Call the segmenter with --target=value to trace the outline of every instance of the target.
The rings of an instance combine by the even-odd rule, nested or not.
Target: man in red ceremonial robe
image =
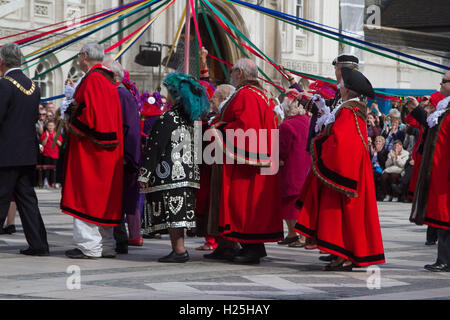
[[[120,225],[122,213],[123,163],[123,143],[121,107],[118,92],[114,82],[114,73],[101,65],[104,58],[104,49],[96,43],[86,43],[80,51],[78,59],[81,68],[86,74],[76,90],[74,97],[76,104],[71,112],[69,127],[70,131],[68,149],[65,161],[65,171],[61,204],[61,211],[74,217],[74,241],[77,248],[65,252],[67,257],[78,258],[115,257],[113,227]]]
[[[220,121],[211,126],[216,140],[224,151],[226,156],[223,167],[223,176],[219,220],[219,232],[226,239],[240,243],[243,248],[237,255],[232,258],[232,262],[247,264],[259,263],[261,258],[266,256],[264,242],[274,242],[283,239],[283,227],[281,213],[281,199],[279,191],[279,174],[266,174],[262,168],[270,167],[272,163],[271,152],[271,145],[279,141],[271,141],[271,136],[277,128],[276,116],[273,111],[274,105],[269,100],[257,80],[257,68],[254,62],[248,59],[240,59],[234,66],[231,73],[231,84],[236,87],[236,91],[221,110]],[[250,137],[245,144],[238,142],[244,140],[244,134]]]
[[[325,127],[312,142],[311,153],[313,160],[312,169],[309,173],[299,198],[301,209],[295,230],[309,238],[313,239],[319,249],[338,256],[336,260],[325,266],[324,271],[351,271],[354,265],[361,266],[384,263],[385,259],[377,208],[374,181],[368,149],[366,121],[367,113],[365,103],[360,100],[361,96],[374,97],[373,88],[368,80],[358,71],[342,67],[342,80],[340,88],[343,103],[336,107],[323,123]]]
[[[415,191],[414,196],[410,221],[420,225],[425,224],[439,229],[438,232],[438,253],[436,263],[424,266],[424,269],[435,272],[450,272],[450,156],[450,71],[448,71],[442,80],[440,92],[445,98],[440,101],[436,107],[436,111],[429,115],[426,122],[427,125],[420,169]]]

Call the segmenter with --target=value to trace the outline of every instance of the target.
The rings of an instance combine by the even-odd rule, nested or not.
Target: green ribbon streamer
[[[199,60],[199,39],[196,31],[195,34],[195,41],[197,50],[195,50],[196,64],[196,78],[199,79],[200,79]],[[198,0],[195,0],[194,6],[196,7],[190,9],[194,10],[193,11],[193,14],[195,14],[197,19],[197,23],[199,23],[198,18]],[[190,36],[189,37],[190,39]]]
[[[218,58],[222,60],[223,60],[223,55],[222,57],[221,52],[218,46],[215,38],[208,18],[204,8],[204,4],[202,2],[200,7],[202,12],[202,13],[207,29],[209,35],[211,39]],[[227,66],[222,62],[220,62],[220,65],[224,74],[226,78],[226,82],[229,82],[229,74],[227,68]]]
[[[306,73],[300,72],[299,71],[287,68],[285,68],[285,70],[305,76],[313,79],[318,80],[325,82],[334,84],[338,84],[337,81],[332,79]],[[375,90],[374,88],[374,92],[382,95],[396,97],[404,97],[401,95],[399,95],[385,92],[380,90]]]
[[[305,30],[322,36],[339,42],[342,44],[346,44],[371,53],[378,55],[400,62],[420,68],[429,71],[441,74],[446,74],[443,72],[439,71],[426,67],[417,64],[397,57],[393,56],[371,49],[358,45],[340,38],[331,36],[326,34],[306,27],[300,24],[297,24],[287,20],[280,18],[274,16],[263,12],[266,15],[278,20],[300,28]],[[250,9],[259,12],[257,10],[249,8]],[[205,0],[203,1],[209,1]]]
[[[243,38],[250,44],[259,52],[260,52],[259,48],[258,48],[250,41],[233,25],[216,9],[211,5],[210,8],[215,13],[222,19],[222,16],[225,23],[226,24],[238,33],[238,35],[242,35],[241,39],[242,38]],[[232,36],[225,32],[225,33],[239,50],[246,58],[249,58],[248,54],[245,52]],[[265,77],[267,81],[273,82],[263,71],[262,69],[258,67],[259,72]],[[280,92],[278,93],[283,93],[283,92],[280,88],[274,87]],[[210,2],[207,0],[201,0],[206,2]],[[267,59],[272,61],[269,57]],[[261,52],[264,56],[266,55],[265,54]]]
[[[153,10],[152,10],[141,17],[137,19],[123,28],[114,33],[106,38],[100,41],[99,44],[102,44],[106,42],[119,34],[124,31],[133,26],[142,20],[146,18],[163,6],[169,2],[171,0],[168,0]],[[35,76],[32,80],[36,80],[62,66],[76,59],[78,55],[79,54],[77,54],[70,58],[69,58],[55,66],[47,70],[42,73]],[[41,62],[49,58],[53,53],[52,53],[39,61]],[[31,67],[32,65],[24,69],[22,70],[25,70]],[[81,41],[82,39],[78,40]]]

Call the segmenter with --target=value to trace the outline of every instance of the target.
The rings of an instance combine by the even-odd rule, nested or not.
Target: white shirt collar
[[[9,69],[9,70],[5,72],[4,77],[11,72],[17,70],[21,70],[21,68],[13,68]]]

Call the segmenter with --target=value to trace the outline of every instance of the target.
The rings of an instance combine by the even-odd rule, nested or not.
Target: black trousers
[[[0,222],[6,219],[13,194],[15,199],[25,236],[30,248],[37,250],[48,250],[47,233],[39,210],[37,197],[33,185],[35,166],[29,166],[25,167],[6,167],[0,168]]]
[[[450,230],[438,229],[438,252],[437,263],[440,263],[450,265]]]
[[[113,232],[114,238],[116,242],[116,244],[124,245],[128,245],[128,237],[125,222],[125,220],[123,216],[122,219],[120,226],[118,226],[114,227]]]
[[[434,227],[430,226],[427,227],[426,239],[427,241],[436,242],[438,239],[438,229]]]

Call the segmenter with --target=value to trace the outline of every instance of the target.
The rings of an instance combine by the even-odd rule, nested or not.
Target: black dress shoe
[[[332,254],[325,256],[321,256],[320,255],[319,260],[327,262],[330,262],[337,259],[337,256]]]
[[[183,252],[185,253],[178,254],[173,251],[168,255],[157,260],[160,262],[165,263],[184,263],[188,261],[189,259],[189,255],[187,251]]]
[[[433,263],[435,264],[425,265],[424,267],[426,270],[434,272],[450,272],[450,266],[449,264]]]
[[[231,261],[237,253],[238,251],[237,249],[219,247],[211,253],[203,255],[204,259],[220,260],[224,260]]]
[[[116,245],[115,252],[119,254],[128,254],[128,243],[117,243]]]
[[[277,242],[279,246],[280,245],[287,245],[294,242],[298,240],[300,238],[297,236],[293,237],[289,237],[289,238],[287,237],[283,240]]]
[[[65,252],[65,255],[70,258],[73,259],[95,259],[95,257],[85,255],[80,249],[76,248],[75,249],[69,250]]]
[[[341,264],[334,266],[330,264],[325,266],[324,265],[323,271],[352,271],[352,270],[354,266],[355,265],[351,264],[344,266],[343,262],[342,264]]]
[[[48,256],[50,255],[48,250],[39,249],[35,249],[27,248],[29,249],[20,250],[20,254],[32,256]]]
[[[235,255],[231,261],[235,263],[242,264],[259,264],[260,262],[260,256],[244,250],[241,250],[241,253]]]
[[[11,234],[16,233],[16,230],[15,225],[10,225],[4,228],[0,228],[0,234]]]
[[[432,245],[436,245],[436,241],[433,241],[427,240],[425,244],[425,245],[430,246]]]

